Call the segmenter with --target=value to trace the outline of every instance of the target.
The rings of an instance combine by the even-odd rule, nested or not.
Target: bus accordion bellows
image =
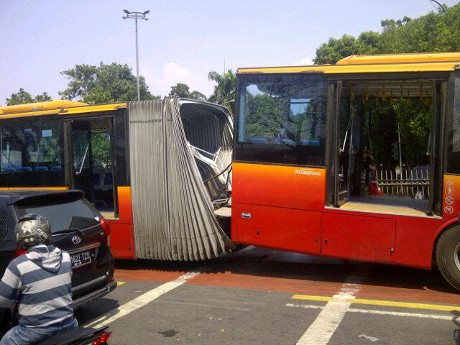
[[[434,260],[445,278],[454,288],[460,289],[460,53],[434,53],[430,54],[403,54],[347,57],[332,65],[254,68],[240,68],[237,72],[237,94],[235,104],[235,123],[233,161],[232,224],[231,239],[235,242],[342,259],[401,265],[430,269]]]

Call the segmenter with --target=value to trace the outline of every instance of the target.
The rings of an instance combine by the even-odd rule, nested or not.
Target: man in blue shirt
[[[72,268],[69,254],[51,245],[51,229],[47,218],[34,214],[28,214],[20,219],[15,228],[16,241],[20,247],[29,252],[12,260],[8,266],[0,283],[0,307],[11,308],[16,302],[18,306],[18,324],[8,331],[0,341],[0,345],[20,345],[32,344],[53,335],[78,326],[77,320],[74,318],[71,291]]]

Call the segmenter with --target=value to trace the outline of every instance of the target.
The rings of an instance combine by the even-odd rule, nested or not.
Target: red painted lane
[[[174,280],[188,272],[184,271],[169,271],[155,270],[141,269],[137,270],[127,269],[116,269],[114,274],[115,280],[120,281],[127,281],[131,280],[138,281],[148,281],[164,283]]]
[[[237,274],[230,272],[224,272],[222,273],[207,273],[201,274],[187,282],[193,285],[201,285],[225,287],[243,289],[247,289],[269,291],[274,291],[309,294],[322,295],[333,295],[339,290],[343,283],[331,282],[325,282],[291,278],[262,276],[243,274]]]

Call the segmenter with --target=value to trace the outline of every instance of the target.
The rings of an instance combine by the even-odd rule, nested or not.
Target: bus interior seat
[[[248,138],[248,140],[250,143],[261,144],[268,144],[268,140],[266,138],[258,137],[254,137],[252,138]]]
[[[19,167],[18,171],[23,172],[29,172],[33,171],[31,167],[25,166],[21,166],[23,167]]]
[[[293,140],[289,139],[281,139],[277,138],[276,140],[275,138],[275,143],[278,144],[284,144],[290,146],[295,146],[296,144]]]
[[[34,170],[37,171],[48,171],[48,168],[45,166],[36,166]]]
[[[112,186],[113,184],[113,177],[112,172],[108,172],[106,173],[105,173],[103,181],[103,185],[106,186]]]
[[[93,184],[95,187],[95,188],[100,185],[101,175],[101,173],[94,173],[93,176]]]
[[[61,171],[62,169],[63,168],[59,165],[57,166],[53,166],[51,167],[51,171]]]

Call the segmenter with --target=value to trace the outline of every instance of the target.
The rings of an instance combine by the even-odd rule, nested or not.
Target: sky
[[[212,94],[214,84],[208,80],[208,73],[213,70],[222,73],[227,70],[248,67],[311,64],[317,48],[331,37],[339,38],[345,33],[356,37],[363,31],[381,31],[381,19],[401,19],[405,16],[416,18],[437,9],[431,0],[205,0],[133,0],[129,1],[113,0],[74,0],[70,1],[46,0],[0,0],[0,77],[0,106],[6,105],[6,99],[23,88],[33,96],[46,92],[54,99],[60,99],[58,92],[67,88],[68,80],[60,72],[73,68],[77,64],[97,65],[101,62],[108,64],[114,62],[129,65],[136,75],[135,20],[122,18],[124,9],[141,12],[149,10],[148,21],[138,21],[139,57],[139,68],[152,94],[165,96],[177,82],[189,85],[191,91],[198,91],[208,96]],[[459,0],[440,0],[444,4],[453,7]]]

